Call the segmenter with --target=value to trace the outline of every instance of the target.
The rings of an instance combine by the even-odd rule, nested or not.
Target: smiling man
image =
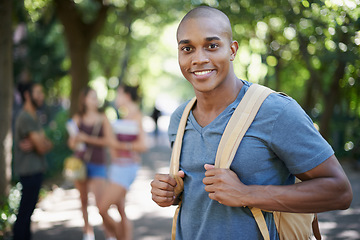
[[[229,120],[251,83],[237,78],[232,65],[238,49],[238,43],[232,39],[231,25],[226,15],[217,9],[203,6],[191,10],[180,22],[177,33],[179,65],[185,78],[192,84],[197,100],[188,117],[182,144],[179,175],[184,179],[184,190],[182,194],[182,203],[177,220],[176,239],[262,239],[262,236],[250,210],[241,206],[254,207],[270,211],[296,212],[309,213],[348,208],[352,199],[352,192],[350,184],[335,156],[331,146],[325,141],[314,127],[311,120],[293,99],[276,93],[270,94],[264,102],[238,148],[230,169],[215,169],[214,165],[217,148],[225,128]],[[176,182],[169,174],[157,174],[152,182],[152,198],[160,206],[165,207],[176,204],[178,200],[174,190]],[[169,138],[172,145],[175,140],[180,120],[186,104],[186,102],[173,113],[169,128]],[[270,235],[270,239],[279,239],[272,212],[263,212]],[[295,176],[304,181],[294,185]]]

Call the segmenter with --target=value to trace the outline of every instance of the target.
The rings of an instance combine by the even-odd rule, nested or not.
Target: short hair
[[[36,84],[37,83],[29,82],[20,82],[18,85],[18,90],[21,96],[22,101],[24,104],[25,100],[25,92],[29,92],[31,96],[33,88]]]
[[[187,20],[195,18],[219,18],[223,23],[225,27],[225,31],[228,33],[230,41],[232,41],[232,33],[231,24],[229,19],[227,15],[221,11],[215,8],[207,6],[199,6],[189,11],[183,18],[180,22],[177,31],[177,35],[178,37],[178,32],[181,25],[181,24]]]

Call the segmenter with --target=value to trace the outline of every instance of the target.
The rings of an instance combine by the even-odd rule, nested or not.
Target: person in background
[[[161,112],[156,106],[155,104],[151,116],[154,121],[155,125],[154,135],[156,136],[154,136],[156,140],[158,140],[159,132],[158,119],[159,119],[161,115]]]
[[[16,222],[15,222],[13,230],[13,240],[27,240],[31,239],[31,232],[30,228],[31,224],[31,216],[35,208],[38,198],[43,178],[43,175],[46,170],[46,163],[45,154],[51,150],[53,145],[50,140],[46,137],[38,118],[37,117],[36,110],[42,106],[44,101],[44,95],[42,85],[30,82],[19,84],[19,90],[23,102],[23,106],[17,117],[15,124],[14,147],[14,173],[20,177],[20,182],[22,185],[22,194]]]
[[[81,205],[84,221],[84,230],[83,240],[91,240],[95,239],[93,229],[89,223],[87,208],[88,204],[88,193],[91,192],[94,194],[97,206],[99,206],[105,185],[107,176],[106,167],[106,148],[112,135],[112,131],[110,123],[105,115],[98,110],[99,103],[96,92],[91,87],[86,87],[81,92],[79,96],[78,107],[78,112],[74,115],[72,119],[77,125],[79,129],[79,133],[75,136],[70,136],[68,142],[69,147],[74,150],[76,156],[86,161],[87,173],[87,180],[79,180],[74,183],[80,194]],[[85,143],[85,150],[75,150],[79,143]],[[102,124],[97,134],[93,134],[93,130],[98,124]],[[89,159],[85,159],[86,151],[91,151]],[[105,235],[107,235],[107,230],[105,226]]]
[[[100,206],[100,213],[103,219],[104,224],[112,233],[113,239],[132,240],[132,225],[125,213],[125,196],[135,178],[140,165],[140,153],[147,150],[145,138],[145,133],[142,127],[142,114],[137,103],[138,99],[137,87],[123,85],[118,88],[118,94],[116,100],[116,105],[122,109],[125,114],[123,119],[117,121],[112,125],[115,133],[111,146],[112,163],[109,169],[109,181],[105,190]],[[118,223],[109,216],[108,210],[111,205],[116,205],[122,221]]]

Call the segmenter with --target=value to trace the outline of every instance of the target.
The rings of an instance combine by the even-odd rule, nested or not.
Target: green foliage
[[[176,24],[172,23],[179,20],[183,14],[180,6],[182,1],[164,1],[154,0],[152,1],[123,1],[108,12],[107,22],[101,34],[97,37],[96,42],[92,47],[90,68],[94,80],[98,76],[104,76],[109,82],[111,78],[116,77],[123,81],[133,85],[140,85],[144,96],[143,105],[148,112],[152,109],[155,100],[158,95],[163,92],[170,92],[178,96],[185,92],[189,92],[190,88],[186,88],[182,93],[178,91],[174,91],[174,81],[182,82],[178,67],[177,72],[171,71],[172,65],[177,64],[176,56],[177,52],[175,37]],[[118,85],[108,84],[109,89],[115,89]],[[170,66],[169,69],[164,71],[164,66]],[[168,49],[170,41],[172,48]]]
[[[18,24],[15,30],[16,40],[14,43],[14,77],[15,83],[26,80],[23,76],[23,72],[28,72],[32,81],[40,83],[51,91],[48,92],[50,98],[55,98],[60,95],[51,95],[59,92],[50,90],[56,86],[56,81],[66,74],[68,68],[63,68],[63,63],[66,53],[64,41],[62,33],[62,29],[57,20],[50,0],[25,0],[23,6],[21,1],[14,1],[14,10]]]
[[[0,207],[0,239],[7,239],[9,236],[11,231],[11,227],[16,219],[16,214],[20,203],[21,195],[21,184],[19,183],[17,184],[11,188],[9,196],[7,199],[2,199],[1,203],[3,203]]]
[[[49,178],[49,177],[53,177],[57,175],[62,172],[64,159],[69,156],[72,152],[67,145],[68,134],[66,128],[66,123],[69,118],[68,111],[62,110],[56,112],[54,119],[46,126],[45,131],[47,137],[51,140],[53,144],[53,148],[46,156],[48,167],[48,169],[45,176]]]
[[[256,0],[251,1],[215,0],[169,1],[157,0],[110,0],[111,7],[108,12],[105,26],[92,44],[89,65],[91,79],[94,86],[103,85],[101,92],[108,101],[114,100],[115,90],[119,83],[118,79],[134,85],[139,84],[143,94],[143,106],[146,113],[150,112],[157,97],[167,95],[181,101],[193,95],[192,88],[182,76],[177,63],[177,46],[175,33],[178,22],[187,11],[199,5],[209,5],[224,11],[229,17],[233,27],[233,38],[239,42],[240,47],[234,64],[237,76],[252,82],[259,82],[286,93],[295,98],[319,125],[321,130],[328,130],[330,139],[336,151],[344,152],[344,143],[356,138],[353,129],[357,128],[354,120],[360,118],[360,83],[360,30],[360,7],[357,1],[344,1],[322,0],[311,1],[301,0],[272,0],[268,1]],[[62,36],[62,27],[56,19],[54,13],[54,7],[50,0],[25,0],[25,11],[17,7],[19,21],[26,22],[29,33],[27,45],[30,53],[27,61],[18,62],[15,57],[15,76],[19,76],[23,65],[28,65],[35,80],[40,81],[48,88],[48,95],[54,98],[70,96],[70,79],[65,73],[69,70],[70,62],[65,56],[64,40]],[[85,22],[90,21],[98,7],[96,1],[76,0],[74,4]],[[328,109],[333,113],[331,123],[322,125],[322,118]],[[341,114],[345,116],[347,124],[343,128],[337,123]],[[336,95],[336,100],[334,104],[327,100]],[[336,137],[340,131],[344,138]]]

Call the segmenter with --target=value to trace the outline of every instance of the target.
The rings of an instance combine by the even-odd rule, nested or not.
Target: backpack
[[[229,168],[231,164],[242,139],[255,117],[264,100],[274,91],[266,87],[256,84],[252,84],[246,92],[243,98],[234,112],[225,129],[218,147],[215,162],[215,168]],[[308,214],[292,213],[273,211],[274,219],[280,240],[291,239],[301,240],[310,239],[314,230],[315,239],[321,239],[318,226],[316,214]],[[173,147],[170,166],[170,175],[176,180],[177,184],[175,191],[176,196],[179,196],[183,190],[183,179],[177,175],[179,168],[179,162],[184,131],[188,116],[196,100],[195,96],[186,106],[180,121],[175,141]],[[270,240],[269,234],[265,219],[261,209],[252,207],[249,207],[259,228],[264,240]],[[176,232],[176,225],[178,213],[181,206],[181,199],[175,212],[173,220],[172,231],[172,240],[175,240]]]

